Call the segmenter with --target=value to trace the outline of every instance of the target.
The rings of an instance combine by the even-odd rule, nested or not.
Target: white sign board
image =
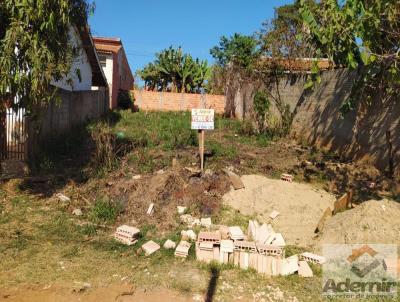
[[[191,121],[191,129],[200,130],[213,130],[214,128],[214,109],[192,109],[191,116],[192,120]]]

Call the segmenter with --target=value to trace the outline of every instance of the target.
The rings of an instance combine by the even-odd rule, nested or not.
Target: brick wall
[[[224,114],[225,104],[225,96],[221,95],[207,95],[183,93],[161,92],[138,90],[133,91],[135,98],[135,103],[140,110],[157,111],[187,111],[196,108],[207,108],[214,109],[216,113]]]

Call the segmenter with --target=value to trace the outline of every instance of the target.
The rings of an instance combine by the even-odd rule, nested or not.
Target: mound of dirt
[[[193,177],[186,169],[169,169],[159,173],[148,174],[138,179],[134,180],[121,177],[114,177],[103,186],[99,185],[93,189],[97,195],[100,192],[111,200],[120,204],[124,210],[117,223],[120,224],[125,223],[140,227],[147,225],[155,225],[159,231],[170,231],[175,229],[178,225],[179,221],[177,218],[177,206],[184,206],[191,209],[191,214],[199,216],[209,216],[220,208],[221,198],[229,189],[229,180],[224,173],[213,173],[199,177]],[[146,214],[148,208],[151,203],[154,203],[154,213],[150,216]]]
[[[246,175],[241,177],[246,188],[236,191],[232,190],[223,196],[224,203],[240,211],[242,214],[254,216],[261,222],[270,223],[273,225],[275,232],[281,232],[286,241],[286,244],[310,247],[316,242],[313,240],[314,232],[320,218],[327,207],[333,208],[333,204],[335,200],[334,196],[322,190],[316,189],[307,184],[295,183],[290,183],[257,175]],[[274,209],[281,214],[273,220],[269,216]]]
[[[400,204],[394,201],[383,199],[385,200],[370,200],[363,203],[353,209],[339,213],[328,220],[325,225],[324,230],[320,238],[320,244],[345,244],[372,243],[400,244]]]

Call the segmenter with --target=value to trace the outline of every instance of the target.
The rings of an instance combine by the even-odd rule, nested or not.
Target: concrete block
[[[140,232],[141,231],[137,228],[131,226],[125,225],[121,225],[123,226],[118,227],[116,231],[116,233],[120,234],[124,234],[129,237],[136,237]]]
[[[271,225],[270,225],[265,224],[261,225],[257,231],[257,237],[255,240],[255,241],[260,243],[265,244],[268,239],[272,235],[275,233]]]
[[[285,245],[285,241],[281,233],[275,233],[274,239],[273,240],[271,244],[275,246],[282,247],[286,246]]]
[[[265,261],[265,274],[268,276],[273,276],[279,275],[280,271],[280,266],[281,264],[280,259],[269,256],[266,256]]]
[[[189,242],[182,240],[179,244],[175,250],[175,256],[177,257],[181,257],[186,258],[188,254],[189,250],[191,246],[191,244]]]
[[[212,242],[215,244],[220,244],[221,240],[221,236],[220,232],[207,232],[201,231],[200,233],[199,231],[198,240],[200,242]]]
[[[151,216],[154,212],[154,203],[151,203],[149,206],[149,207],[147,211],[147,215]]]
[[[248,237],[252,240],[256,240],[257,236],[257,234],[258,226],[255,225],[256,221],[250,220],[249,219],[248,230],[248,234],[247,232]]]
[[[209,263],[214,260],[213,255],[214,257],[213,249],[209,250],[206,250],[200,249],[198,244],[196,244],[196,258],[198,261],[202,261],[208,263]]]
[[[313,273],[310,267],[307,262],[308,261],[299,261],[298,263],[299,267],[298,272],[299,276],[304,277],[313,277]]]
[[[249,253],[247,252],[242,252],[241,250],[240,255],[240,268],[244,269],[248,269],[249,265]]]
[[[163,247],[166,249],[172,249],[176,248],[176,243],[173,241],[169,239],[164,243]]]
[[[201,218],[200,221],[201,226],[208,228],[210,228],[212,224],[211,218]]]
[[[249,267],[253,269],[257,270],[258,258],[258,254],[256,253],[249,253]]]
[[[283,248],[278,246],[261,244],[257,243],[256,246],[258,253],[265,255],[271,256],[275,256],[279,257],[283,255]]]
[[[219,247],[215,247],[214,245],[213,252],[213,260],[218,261],[219,261],[219,257],[220,251]]]
[[[270,265],[271,269],[270,270],[271,274],[269,275],[273,276],[277,276],[281,274],[282,274],[283,260],[281,259],[268,256],[268,262],[269,260],[271,264]],[[268,269],[268,266],[267,267]]]
[[[243,232],[239,226],[234,226],[229,228],[229,234],[231,239],[236,240],[244,240],[244,236]]]
[[[255,242],[247,241],[235,241],[234,244],[234,250],[248,252],[256,253],[257,251],[256,244]]]
[[[221,250],[220,249],[219,262],[224,264],[228,264],[229,253],[224,252]]]
[[[61,193],[57,193],[56,196],[59,200],[60,201],[66,203],[70,202],[71,200],[70,198]]]
[[[228,263],[234,265],[234,253],[228,253]]]
[[[234,242],[231,240],[221,240],[220,247],[221,251],[228,253],[233,253],[234,247]]]
[[[281,263],[282,265],[280,274],[285,276],[293,274],[299,270],[299,259],[298,255],[293,255],[293,256],[283,259],[282,259]]]
[[[148,241],[148,242],[142,245],[142,248],[147,256],[148,256],[160,249],[160,246],[156,243],[153,241]]]
[[[233,254],[233,262],[234,266],[239,267],[240,265],[240,252],[238,251],[234,251]]]
[[[183,214],[184,214],[187,208],[183,206],[177,206],[177,210],[178,214],[182,215]]]
[[[261,274],[265,274],[266,269],[265,268],[266,260],[266,256],[261,254],[256,254],[257,256],[257,272]]]
[[[289,182],[293,182],[293,176],[289,174],[282,174],[281,176],[281,180]]]
[[[188,230],[187,229],[186,234],[190,240],[194,241],[198,238],[197,237],[196,233],[192,230]]]
[[[302,260],[313,263],[318,264],[323,264],[326,262],[326,258],[323,256],[322,256],[307,252],[305,252],[299,255],[299,259]]]
[[[198,245],[201,250],[213,251],[214,244],[212,243],[214,242],[210,242],[204,241],[202,242],[198,242]]]
[[[275,234],[277,233],[271,233],[265,241],[264,244],[268,245],[272,245],[272,241],[273,242],[275,238]]]

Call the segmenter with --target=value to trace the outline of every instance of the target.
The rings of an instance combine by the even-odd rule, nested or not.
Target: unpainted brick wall
[[[206,95],[183,93],[161,92],[148,91],[142,90],[135,90],[133,93],[135,97],[135,105],[137,105],[140,110],[151,111],[186,111],[197,108],[205,108],[214,109],[216,113],[223,114],[225,107],[225,96],[221,95],[212,95],[204,94]]]

